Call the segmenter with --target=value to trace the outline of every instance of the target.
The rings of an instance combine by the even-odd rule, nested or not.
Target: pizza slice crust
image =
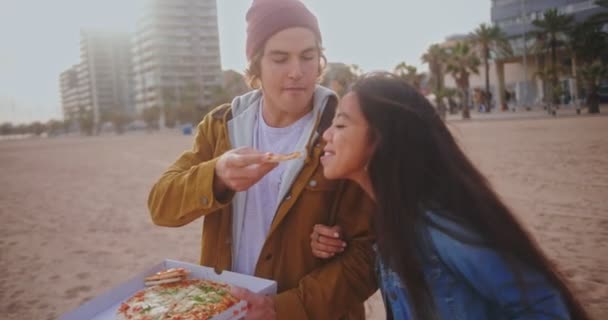
[[[298,151],[287,154],[272,154],[268,157],[267,161],[270,162],[277,162],[275,163],[292,160],[302,157],[302,153]]]

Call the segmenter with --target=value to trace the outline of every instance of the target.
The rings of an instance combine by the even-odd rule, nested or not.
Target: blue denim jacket
[[[420,253],[426,280],[431,290],[439,320],[492,320],[515,319],[521,320],[570,319],[568,310],[558,290],[548,283],[546,277],[523,266],[523,280],[526,285],[527,304],[521,303],[522,293],[511,270],[497,252],[485,246],[470,244],[456,239],[444,231],[471,239],[481,240],[477,234],[445,217],[435,213],[428,212],[427,216],[430,223],[425,223],[419,236],[422,249]],[[412,319],[408,303],[407,292],[397,274],[391,270],[378,259],[376,268],[378,280],[389,318],[398,319]]]

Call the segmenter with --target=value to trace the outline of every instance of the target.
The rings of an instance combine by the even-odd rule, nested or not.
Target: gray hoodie
[[[252,147],[255,121],[263,95],[261,90],[255,90],[240,96],[236,97],[232,102],[231,106],[232,110],[232,119],[227,123],[230,142],[233,148],[246,147]],[[315,129],[315,125],[320,117],[330,97],[336,97],[335,93],[329,89],[321,86],[316,86],[313,101],[313,111],[315,120],[307,124],[299,140],[294,149],[303,152],[303,157],[287,162],[282,181],[287,183],[282,183],[277,198],[277,204],[286,195],[295,179],[304,165],[304,161],[307,157],[308,145],[310,141],[316,141],[318,134]],[[236,193],[233,200],[233,218],[232,232],[233,238],[232,253],[233,261],[232,266],[234,270],[239,254],[237,251],[240,246],[240,236],[243,226],[247,191]]]

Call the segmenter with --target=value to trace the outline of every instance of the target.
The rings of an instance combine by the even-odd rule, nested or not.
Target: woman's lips
[[[320,160],[322,163],[323,164],[329,160],[334,156],[335,156],[335,153],[331,151],[325,151],[321,157]]]

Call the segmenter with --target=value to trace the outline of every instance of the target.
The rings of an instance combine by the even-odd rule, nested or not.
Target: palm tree
[[[604,9],[604,11],[595,14],[589,18],[589,22],[596,24],[602,25],[608,23],[608,0],[596,0],[595,3],[598,6]]]
[[[424,76],[424,74],[417,72],[417,68],[415,66],[409,65],[404,62],[400,62],[394,69],[394,74],[395,74],[411,85],[416,88],[416,90],[420,91],[421,86]]]
[[[457,104],[455,100],[459,94],[459,90],[452,88],[442,88],[440,91],[433,90],[433,94],[435,98],[436,103],[439,114],[442,119],[445,120],[448,109],[451,115],[457,113]],[[447,106],[445,105],[447,101]]]
[[[80,107],[78,118],[79,129],[81,134],[92,135],[93,135],[94,127],[94,120],[93,111],[84,109],[83,107]]]
[[[231,98],[242,95],[250,90],[245,80],[244,76],[240,73],[236,71],[232,70],[226,70],[221,73],[223,73],[224,83],[223,88],[226,92]]]
[[[358,79],[362,72],[358,65],[349,65],[341,63],[329,63],[327,69],[327,70],[323,78],[322,85],[330,88],[336,92],[340,97],[348,90],[352,83],[353,83]]]
[[[459,42],[447,52],[448,54],[446,70],[452,75],[455,80],[458,87],[461,91],[462,99],[462,115],[463,119],[470,119],[469,106],[469,77],[472,73],[477,75],[480,62],[479,58],[471,47],[468,42]]]
[[[573,69],[576,70],[577,65],[580,64],[580,74],[578,75],[586,90],[587,98],[586,100],[589,113],[599,113],[599,101],[598,91],[600,82],[608,76],[607,72],[608,66],[608,33],[603,31],[603,24],[597,22],[599,13],[591,17],[587,20],[574,26],[569,35],[571,39],[569,45],[572,52],[573,60]],[[608,1],[604,1],[604,6],[608,7]]]
[[[535,56],[535,63],[537,67],[534,76],[540,79],[541,81],[543,96],[543,102],[547,101],[547,93],[546,95],[549,79],[546,75],[548,73],[546,69],[547,52],[548,42],[545,35],[540,33],[533,33],[534,41],[530,49],[531,54]]]
[[[160,125],[159,119],[162,111],[160,107],[156,106],[152,106],[154,107],[150,107],[143,109],[142,114],[143,121],[146,123],[147,129],[148,130],[158,130],[159,128],[159,123]]]
[[[431,75],[431,79],[430,79],[432,91],[436,98],[436,103],[440,116],[445,120],[446,112],[446,107],[442,98],[444,91],[444,78],[445,62],[447,58],[447,54],[444,48],[437,44],[433,44],[428,48],[426,53],[421,57],[423,62],[428,64]]]
[[[132,121],[132,117],[126,112],[120,108],[116,106],[109,114],[109,121],[111,121],[114,129],[117,134],[123,134],[126,128],[127,124],[131,121]]]
[[[532,21],[532,23],[537,29],[537,37],[545,40],[542,42],[547,44],[544,50],[550,50],[551,66],[549,71],[550,87],[549,85],[550,97],[550,102],[548,112],[552,113],[551,103],[556,103],[558,100],[557,94],[558,78],[557,55],[557,50],[565,44],[565,33],[570,30],[575,18],[571,15],[560,14],[556,9],[550,9],[545,12],[543,18]]]
[[[351,64],[350,66],[349,64],[349,68],[351,72],[354,76],[358,78],[359,77],[363,74],[363,70],[361,69],[359,65],[355,64]]]
[[[483,95],[486,105],[490,105],[489,96],[490,89],[489,80],[489,61],[492,54],[496,55],[509,56],[513,53],[509,42],[506,36],[498,26],[482,23],[475,31],[470,34],[470,38],[473,44],[476,45],[481,55],[482,60],[484,61],[485,81],[485,91]]]
[[[587,104],[589,108],[589,113],[599,113],[599,97],[598,93],[600,82],[604,79],[608,78],[608,67],[604,64],[598,60],[590,64],[583,66],[580,70],[581,76],[585,84],[586,89],[587,93]]]
[[[215,107],[227,103],[231,102],[231,101],[236,95],[231,93],[228,89],[222,86],[215,86],[210,88],[209,93],[210,93],[206,105],[198,109],[203,112],[202,116],[204,116],[207,112],[211,110]]]
[[[423,62],[429,64],[429,68],[431,75],[431,81],[433,89],[438,91],[444,88],[444,76],[445,62],[447,58],[446,50],[437,44],[433,44],[428,48],[426,53],[423,54],[421,58]]]

